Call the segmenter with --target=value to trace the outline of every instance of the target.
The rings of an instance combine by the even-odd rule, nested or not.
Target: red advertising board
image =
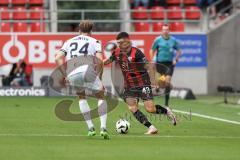
[[[0,37],[0,53],[1,51],[0,60],[0,66],[11,63],[15,63],[20,59],[24,59],[27,63],[31,64],[35,67],[52,67],[56,66],[54,62],[55,54],[61,47],[66,40],[77,35],[72,34],[11,34],[7,35],[3,34]],[[138,47],[145,53],[148,58],[148,54],[153,41],[158,34],[132,34],[131,37],[134,46]],[[116,34],[97,34],[92,36],[102,42],[103,51],[107,43],[115,39]]]

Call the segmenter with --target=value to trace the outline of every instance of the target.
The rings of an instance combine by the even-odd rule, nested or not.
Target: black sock
[[[170,91],[171,90],[170,86],[167,86],[165,89],[165,106],[168,106],[169,105]]]
[[[156,109],[156,114],[167,114],[167,109],[159,105],[155,105]]]
[[[145,126],[149,128],[152,124],[148,121],[147,117],[139,110],[138,110],[134,113],[133,114],[137,120]]]

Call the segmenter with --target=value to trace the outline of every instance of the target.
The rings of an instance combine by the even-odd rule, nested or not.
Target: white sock
[[[89,129],[93,127],[94,127],[93,123],[91,119],[90,110],[90,108],[87,102],[87,100],[83,99],[81,100],[79,100],[79,106],[80,110],[82,113]]]
[[[102,128],[106,128],[107,114],[107,102],[104,100],[98,100],[98,112],[100,117],[101,127]]]

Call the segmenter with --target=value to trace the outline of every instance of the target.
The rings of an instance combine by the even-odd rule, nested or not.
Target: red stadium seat
[[[154,32],[161,32],[162,28],[162,27],[164,23],[160,22],[155,22],[152,24],[152,28]]]
[[[16,32],[27,32],[28,30],[27,23],[19,22],[18,23],[14,23],[13,27],[13,31]]]
[[[185,24],[182,22],[174,22],[170,23],[170,31],[175,32],[184,32],[185,30]]]
[[[132,14],[133,18],[134,19],[147,19],[148,17],[147,10],[148,9],[142,6],[137,6],[139,7],[136,7],[133,9],[137,11],[133,11],[133,16]]]
[[[181,2],[181,0],[167,0],[167,4],[180,4]]]
[[[42,5],[43,4],[43,0],[29,0],[29,3],[32,4],[37,4]]]
[[[183,3],[186,4],[196,4],[196,0],[183,0]]]
[[[200,9],[196,6],[191,6],[184,8],[186,9],[185,16],[186,19],[200,19],[201,15],[201,13]]]
[[[12,4],[15,5],[22,5],[26,4],[28,0],[12,0]]]
[[[137,22],[139,23],[135,23],[134,26],[136,32],[149,32],[150,28],[150,26],[148,22]]]
[[[1,15],[0,19],[10,19],[10,12],[8,11],[8,7],[0,7]]]
[[[151,8],[151,12],[150,15],[151,19],[164,19],[164,8],[160,6],[154,6]]]
[[[22,20],[27,19],[27,12],[25,8],[26,7],[14,7],[13,18],[15,20]]]
[[[36,22],[37,23],[32,23],[30,24],[30,28],[31,32],[45,32],[45,24],[44,23]]]
[[[0,0],[0,5],[8,5],[9,4],[9,0]]]
[[[30,7],[30,11],[31,9],[30,14],[30,19],[44,19],[44,15],[43,8],[41,7]]]
[[[10,32],[11,31],[11,27],[10,23],[1,22],[3,23],[1,23],[1,27],[0,31],[3,32]]]
[[[168,19],[182,19],[183,18],[182,11],[181,7],[177,6],[170,6],[172,7],[168,7],[168,14],[167,15]]]

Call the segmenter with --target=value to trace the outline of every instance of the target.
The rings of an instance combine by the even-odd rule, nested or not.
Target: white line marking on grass
[[[170,135],[136,135],[109,135],[112,137],[129,138],[194,138],[211,139],[240,139],[240,137],[228,136],[188,136]],[[87,137],[85,138],[89,137],[85,135],[69,134],[35,134],[22,134],[6,133],[2,133],[1,132],[0,137]],[[98,137],[100,136],[95,136]]]
[[[203,118],[210,119],[223,122],[234,124],[240,125],[240,122],[238,121],[234,121],[221,118],[210,116],[196,113],[192,112],[191,113],[189,112],[179,110],[173,109],[173,112],[185,114],[191,114],[191,115]],[[143,103],[142,102],[138,103],[143,106]],[[124,101],[122,100],[120,99],[120,101]]]
[[[187,112],[179,110],[173,109],[173,112],[185,114],[191,114],[191,115],[203,118],[215,120],[224,122],[234,124],[240,125],[240,122],[236,121],[229,120],[221,118],[210,116],[196,113],[190,112],[192,113],[188,112]]]

